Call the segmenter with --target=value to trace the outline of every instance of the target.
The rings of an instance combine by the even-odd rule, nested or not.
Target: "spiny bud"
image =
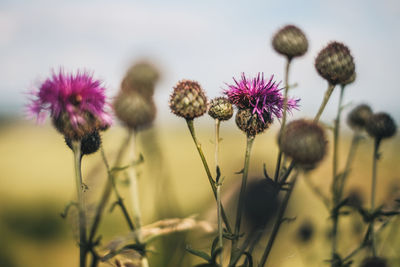
[[[244,211],[246,220],[254,227],[260,227],[265,226],[274,215],[279,206],[278,199],[279,189],[279,185],[270,179],[263,178],[261,179],[251,180],[247,186],[244,201]]]
[[[221,121],[225,120],[229,120],[232,117],[233,113],[233,107],[229,100],[227,98],[223,97],[218,97],[213,99],[212,98],[210,105],[208,113],[212,118],[217,119]]]
[[[152,99],[148,99],[142,95],[136,92],[127,92],[121,91],[116,97],[113,104],[115,115],[129,128],[137,130],[145,129],[145,128],[150,126],[154,120],[156,115],[156,107]]]
[[[364,259],[360,266],[363,267],[388,267],[386,259],[378,257],[369,257]]]
[[[198,82],[194,81],[186,80],[181,80],[175,87],[170,99],[169,105],[172,112],[178,116],[182,117],[189,120],[202,116],[207,110],[207,99],[203,90]]]
[[[255,113],[256,114],[253,114],[251,109],[239,109],[236,115],[235,121],[238,127],[249,136],[254,136],[258,134],[263,132],[264,130],[268,128],[272,121],[271,120],[270,116],[265,115],[264,121],[261,120],[259,116]]]
[[[324,129],[316,123],[308,120],[301,119],[292,122],[287,125],[282,133],[280,133],[279,140],[279,145],[282,152],[293,159],[296,164],[305,165],[308,167],[311,165],[315,165],[323,159],[326,153],[327,147],[327,141]]]
[[[146,61],[142,61],[137,63],[130,67],[125,76],[122,82],[121,86],[121,90],[127,92],[134,91],[146,97],[152,97],[156,83],[159,79],[160,74],[156,67]]]
[[[94,132],[85,136],[81,139],[81,154],[84,155],[88,155],[97,152],[101,144],[101,137],[97,130]],[[71,150],[73,149],[72,145],[72,141],[69,137],[65,137],[65,141],[67,145]]]
[[[396,132],[397,131],[397,127],[394,121],[390,115],[386,113],[381,112],[381,113],[372,114],[368,120],[366,124],[366,129],[370,136],[379,139],[389,138],[393,136]]]
[[[346,46],[341,43],[337,42],[332,42],[320,51],[315,61],[315,66],[319,74],[330,83],[334,85],[338,84],[342,84],[349,80],[355,71],[355,65],[350,50]]]
[[[348,125],[354,130],[360,130],[364,129],[368,120],[371,116],[372,114],[372,110],[369,105],[363,104],[357,106],[353,109],[351,111],[348,115],[347,120]]]
[[[286,56],[289,60],[295,57],[301,56],[305,54],[308,48],[308,42],[306,37],[304,33],[300,29],[293,25],[288,25],[283,28],[276,33],[273,38],[272,43],[273,47],[278,53]]]

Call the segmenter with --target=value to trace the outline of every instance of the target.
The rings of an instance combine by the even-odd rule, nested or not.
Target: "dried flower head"
[[[379,257],[369,257],[364,259],[360,266],[363,267],[388,267],[386,259]]]
[[[86,72],[78,72],[75,74],[65,74],[61,69],[58,73],[53,73],[52,76],[43,82],[38,91],[32,93],[34,98],[28,107],[29,116],[33,117],[36,116],[39,122],[44,121],[46,112],[49,112],[55,126],[63,135],[73,140],[80,140],[86,135],[98,130],[107,128],[111,123],[111,117],[104,109],[106,104],[105,89],[99,80],[94,80],[90,74]]]
[[[351,111],[348,115],[347,120],[348,125],[354,130],[360,130],[364,129],[368,120],[371,116],[372,114],[372,110],[369,105],[364,104],[360,104],[353,109]]]
[[[150,126],[154,120],[156,116],[156,107],[152,99],[149,99],[138,93],[134,91],[128,92],[124,91],[120,91],[114,100],[113,105],[116,116],[129,128],[136,130],[142,130]]]
[[[121,86],[121,90],[126,92],[130,91],[134,91],[143,95],[147,97],[152,97],[154,93],[155,86],[160,77],[160,74],[157,68],[152,64],[146,61],[142,61],[137,63],[130,67],[125,76],[122,82]]]
[[[213,99],[212,99],[209,106],[209,110],[208,113],[212,118],[217,119],[221,121],[228,120],[232,117],[233,113],[233,107],[229,100],[230,99],[228,99],[224,97],[217,97]]]
[[[254,136],[260,133],[261,133],[269,127],[271,123],[270,118],[268,113],[263,113],[264,116],[262,121],[257,114],[253,114],[251,110],[252,109],[239,109],[236,114],[235,121],[238,128],[244,132],[249,136]]]
[[[172,112],[178,116],[182,117],[189,120],[202,116],[207,110],[207,99],[205,93],[201,87],[198,82],[189,80],[181,80],[175,87],[170,99],[169,105]]]
[[[297,27],[293,25],[287,25],[278,31],[274,36],[272,42],[273,47],[278,53],[286,56],[290,61],[293,57],[297,57],[301,56],[305,54],[308,48],[308,42],[306,37],[304,33]]]
[[[355,72],[355,64],[352,56],[348,47],[341,43],[337,42],[332,42],[319,52],[319,53],[315,61],[315,66],[319,74],[330,83],[334,85],[339,84],[343,84],[347,82]]]
[[[231,85],[228,85],[229,89],[225,90],[224,93],[232,103],[240,109],[251,109],[252,114],[257,114],[259,118],[262,122],[272,122],[274,117],[280,118],[282,116],[284,105],[284,97],[281,92],[282,89],[273,81],[273,77],[272,75],[268,82],[264,79],[264,75],[259,73],[256,78],[250,79],[247,78],[243,72],[241,79],[238,81],[233,77],[235,84]],[[290,111],[294,108],[298,107],[298,100],[288,99],[287,104],[287,110]],[[268,121],[264,121],[266,117]]]
[[[397,131],[397,127],[394,121],[390,115],[386,113],[382,112],[380,113],[372,114],[369,118],[366,124],[366,129],[369,135],[375,138],[380,139],[389,138],[395,135],[396,131]]]
[[[281,151],[294,160],[294,162],[300,165],[306,165],[308,169],[310,165],[315,165],[323,159],[326,153],[327,147],[327,141],[324,129],[315,122],[301,119],[289,123],[280,134],[279,139],[279,144]]]

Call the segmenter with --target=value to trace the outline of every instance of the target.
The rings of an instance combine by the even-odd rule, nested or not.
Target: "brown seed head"
[[[327,148],[327,141],[324,129],[315,122],[302,119],[301,120],[297,120],[290,123],[285,127],[283,133],[281,133],[278,140],[281,151],[293,159],[296,164],[304,165],[308,168],[320,162],[325,156]]]
[[[395,135],[396,131],[397,131],[397,127],[394,121],[390,115],[386,113],[381,112],[381,113],[372,114],[369,118],[366,124],[366,129],[369,135],[372,137],[379,139],[389,138]]]
[[[288,25],[278,31],[274,36],[272,42],[273,47],[278,53],[286,56],[290,61],[293,57],[297,57],[301,56],[305,54],[308,48],[308,42],[306,37],[304,33],[300,29],[293,25]]]
[[[372,110],[369,105],[364,104],[360,104],[353,109],[351,111],[348,115],[347,120],[348,125],[354,130],[360,130],[365,129],[365,126],[368,120],[372,114]]]
[[[349,49],[341,43],[337,42],[332,42],[320,51],[315,61],[315,66],[319,74],[330,83],[334,85],[339,84],[343,84],[347,82],[355,72],[355,64],[352,56]]]

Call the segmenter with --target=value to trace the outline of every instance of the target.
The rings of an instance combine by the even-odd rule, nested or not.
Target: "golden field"
[[[0,262],[0,266],[61,267],[75,266],[78,261],[78,250],[71,225],[71,219],[64,220],[59,216],[65,205],[75,197],[75,187],[73,175],[73,156],[60,135],[48,125],[42,127],[24,123],[11,123],[0,127]],[[137,151],[143,154],[145,161],[139,168],[139,181],[141,206],[144,224],[172,216],[189,216],[195,214],[215,226],[215,203],[203,168],[184,121],[176,120],[172,126],[162,125],[138,134],[138,144]],[[297,217],[295,221],[282,226],[268,266],[321,266],[329,256],[330,243],[326,236],[330,225],[329,213],[301,178],[290,201],[288,217]],[[225,179],[222,193],[228,212],[232,210],[233,205],[228,203],[242,176],[233,173],[240,171],[244,161],[245,136],[230,123],[221,126],[220,166]],[[208,251],[214,235],[198,233],[188,233],[183,241],[180,235],[162,238],[151,246],[150,266],[173,266],[179,262],[183,266],[189,266],[198,261],[184,251],[185,245],[190,244],[194,248]],[[400,188],[400,141],[398,137],[383,142],[381,147],[382,157],[379,163],[378,176],[377,201],[382,204],[387,202],[392,191]],[[251,157],[249,177],[262,177],[264,162],[269,173],[273,173],[277,152],[275,127],[256,138]],[[362,193],[366,204],[368,204],[371,178],[372,140],[366,139],[360,145],[347,188],[358,188]],[[96,201],[106,178],[106,172],[99,152],[83,159],[83,177],[89,188],[87,192],[89,203]],[[99,231],[102,235],[103,244],[114,237],[125,235],[129,231],[118,209],[107,213]],[[378,251],[392,260],[395,264],[399,264],[400,246],[399,236],[390,226],[380,234]],[[359,220],[356,215],[341,220],[340,251],[346,254],[357,246],[360,236],[351,232],[353,222]],[[213,125],[210,120],[202,121],[196,129],[212,171],[214,167]],[[311,179],[325,194],[329,194],[331,179],[331,155],[327,156],[322,165],[311,174]],[[111,162],[125,134],[122,128],[114,127],[103,134],[103,145]],[[305,220],[309,220],[316,226],[313,241],[304,245],[296,241],[295,236],[298,225]],[[350,140],[350,132],[343,136],[340,148],[340,166],[343,168]],[[160,249],[165,242],[171,242],[174,254],[165,254]],[[118,184],[127,203],[131,202],[125,185]],[[164,264],[166,258],[172,258],[169,264]],[[258,248],[267,241],[265,237]],[[182,254],[184,260],[178,261]]]

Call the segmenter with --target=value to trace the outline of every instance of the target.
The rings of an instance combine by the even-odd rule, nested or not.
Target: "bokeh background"
[[[187,216],[195,214],[214,223],[214,202],[201,165],[183,120],[171,114],[168,109],[168,98],[172,88],[177,81],[184,78],[198,80],[210,97],[220,95],[226,84],[243,72],[250,75],[263,71],[267,76],[274,74],[278,81],[283,80],[284,58],[275,53],[270,45],[272,36],[279,28],[289,23],[297,25],[306,33],[310,44],[308,54],[293,61],[290,80],[299,85],[290,93],[301,100],[301,108],[293,114],[293,118],[310,117],[316,112],[327,84],[315,71],[313,62],[319,50],[331,40],[342,41],[349,46],[355,59],[357,76],[356,82],[345,90],[345,102],[350,104],[367,103],[376,111],[387,111],[400,124],[398,69],[400,40],[400,4],[396,0],[374,1],[158,1],[37,1],[1,0],[0,5],[0,266],[75,266],[78,255],[70,222],[61,219],[59,214],[67,203],[75,196],[72,166],[72,154],[64,144],[63,138],[48,124],[40,127],[25,119],[24,108],[28,100],[27,93],[38,86],[52,71],[61,67],[67,70],[86,69],[105,82],[110,100],[117,93],[122,79],[131,63],[143,59],[152,61],[159,67],[162,76],[155,95],[158,111],[155,127],[138,135],[139,148],[145,158],[140,179],[141,200],[145,223],[172,216]],[[296,190],[290,213],[298,219],[283,230],[271,259],[272,266],[318,266],[329,257],[329,242],[326,237],[330,217],[323,206],[305,185],[301,182]],[[231,121],[222,125],[221,164],[225,177],[225,196],[231,195],[240,177],[234,174],[243,163],[245,137]],[[190,266],[192,258],[183,252],[186,244],[206,250],[213,237],[206,234],[196,233],[183,237],[178,235],[160,240],[154,246],[155,250],[162,247],[162,242],[173,242],[176,253],[168,254],[158,251],[152,256],[153,266]],[[379,166],[378,200],[383,203],[391,197],[391,192],[400,185],[399,138],[395,137],[382,145],[383,156]],[[257,138],[251,160],[251,177],[261,177],[263,162],[272,173],[277,152],[276,137],[278,122],[270,130]],[[357,188],[368,201],[372,153],[372,142],[366,138],[360,149],[349,188]],[[84,173],[95,197],[105,179],[105,171],[97,154],[85,159]],[[200,139],[211,162],[213,158],[213,121],[205,116],[196,121]],[[128,231],[118,212],[115,211],[107,216],[101,228],[105,241],[116,235],[122,235]],[[125,133],[116,121],[115,127],[104,133],[103,140],[107,153],[113,157]],[[313,221],[316,238],[312,244],[299,244],[295,242],[296,230],[304,220]],[[328,194],[330,181],[330,157],[310,178]],[[322,120],[329,124],[335,115],[338,95],[338,89],[333,95]],[[399,243],[386,241],[391,245],[382,246],[381,251],[398,264]],[[344,252],[354,247],[360,237],[344,234],[342,248]],[[349,145],[350,132],[345,125],[341,153],[345,155]],[[388,231],[383,237],[395,239],[396,235]],[[350,230],[354,222],[349,218],[345,224]],[[172,258],[168,265],[164,258]]]

